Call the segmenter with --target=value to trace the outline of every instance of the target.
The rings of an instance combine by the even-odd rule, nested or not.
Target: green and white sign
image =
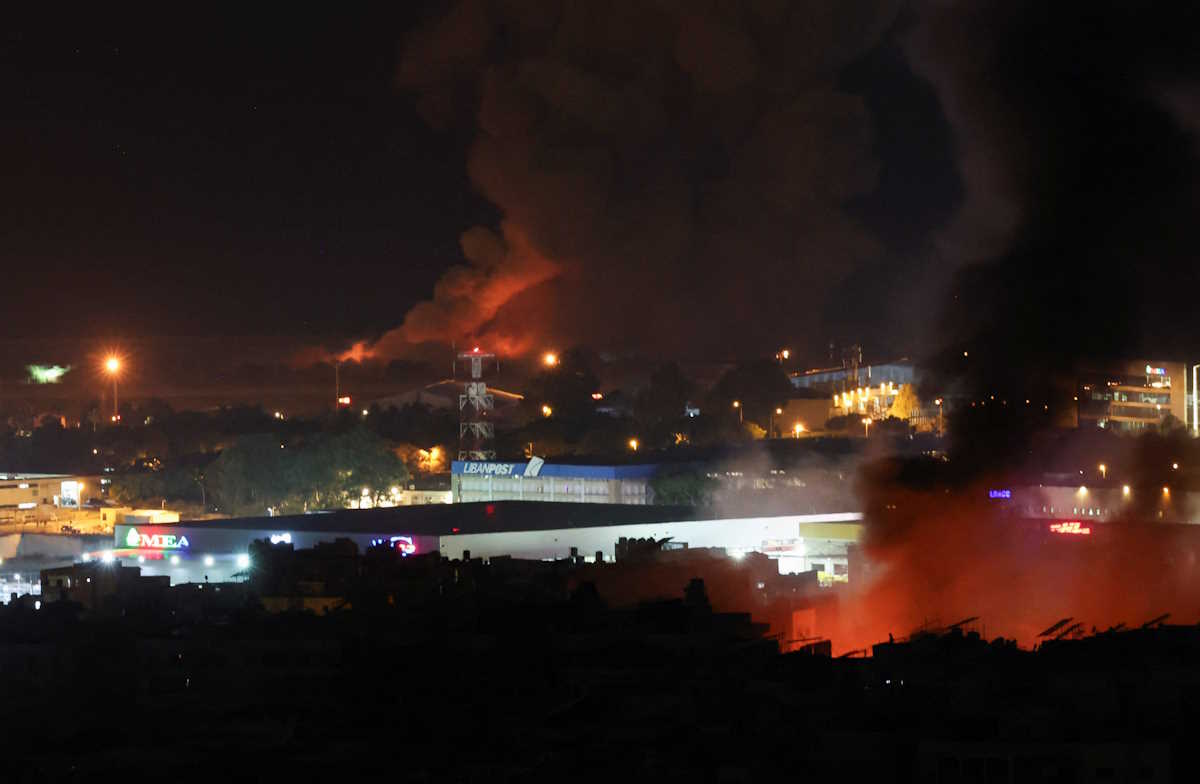
[[[178,536],[166,534],[151,534],[138,532],[136,528],[131,527],[125,538],[126,546],[130,548],[172,550],[187,549],[190,545],[187,537],[182,535]]]

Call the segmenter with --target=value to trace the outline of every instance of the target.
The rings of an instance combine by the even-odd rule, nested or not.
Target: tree
[[[665,505],[708,506],[718,486],[718,481],[698,471],[682,469],[661,473],[650,480],[654,503]]]
[[[676,363],[670,362],[659,366],[652,374],[647,385],[637,395],[634,407],[635,420],[648,431],[660,427],[663,423],[673,424],[683,417],[685,407],[693,393],[693,384],[682,372]]]
[[[596,360],[587,349],[576,348],[564,353],[556,366],[544,370],[531,381],[532,394],[526,397],[526,406],[531,417],[542,416],[542,405],[549,406],[554,418],[573,427],[582,426],[594,415],[595,405],[592,395],[599,388],[599,382],[593,369]]]
[[[917,415],[921,408],[921,403],[915,392],[913,384],[902,384],[896,397],[888,411],[888,418],[893,417],[907,421]]]
[[[765,428],[769,423],[773,410],[787,401],[792,392],[791,383],[777,362],[769,360],[759,360],[739,365],[729,370],[721,377],[708,396],[707,407],[717,416],[731,416],[735,422],[739,413],[732,407],[735,400],[740,406],[743,419],[750,419]]]

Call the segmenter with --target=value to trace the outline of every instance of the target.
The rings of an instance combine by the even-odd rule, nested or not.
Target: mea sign
[[[186,536],[178,536],[172,535],[139,533],[136,528],[130,528],[125,538],[126,546],[132,548],[161,549],[165,550],[174,549],[184,549],[191,546]]]

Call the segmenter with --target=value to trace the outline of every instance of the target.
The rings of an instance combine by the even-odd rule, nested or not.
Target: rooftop
[[[498,501],[494,502],[425,505],[363,510],[343,510],[300,515],[250,517],[158,524],[153,526],[156,530],[191,527],[213,530],[261,530],[355,534],[396,533],[436,536],[440,535],[575,528],[615,525],[653,524],[699,520],[726,519],[734,516],[696,507],[610,504],[591,504],[527,501]]]

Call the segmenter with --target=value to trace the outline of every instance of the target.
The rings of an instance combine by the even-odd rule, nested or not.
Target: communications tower
[[[494,424],[491,419],[494,408],[494,396],[488,392],[486,383],[483,379],[485,363],[495,360],[495,353],[484,351],[477,346],[469,351],[458,352],[456,360],[467,365],[469,377],[464,381],[462,392],[459,396],[460,426],[458,460],[490,460],[495,457],[494,440]]]

